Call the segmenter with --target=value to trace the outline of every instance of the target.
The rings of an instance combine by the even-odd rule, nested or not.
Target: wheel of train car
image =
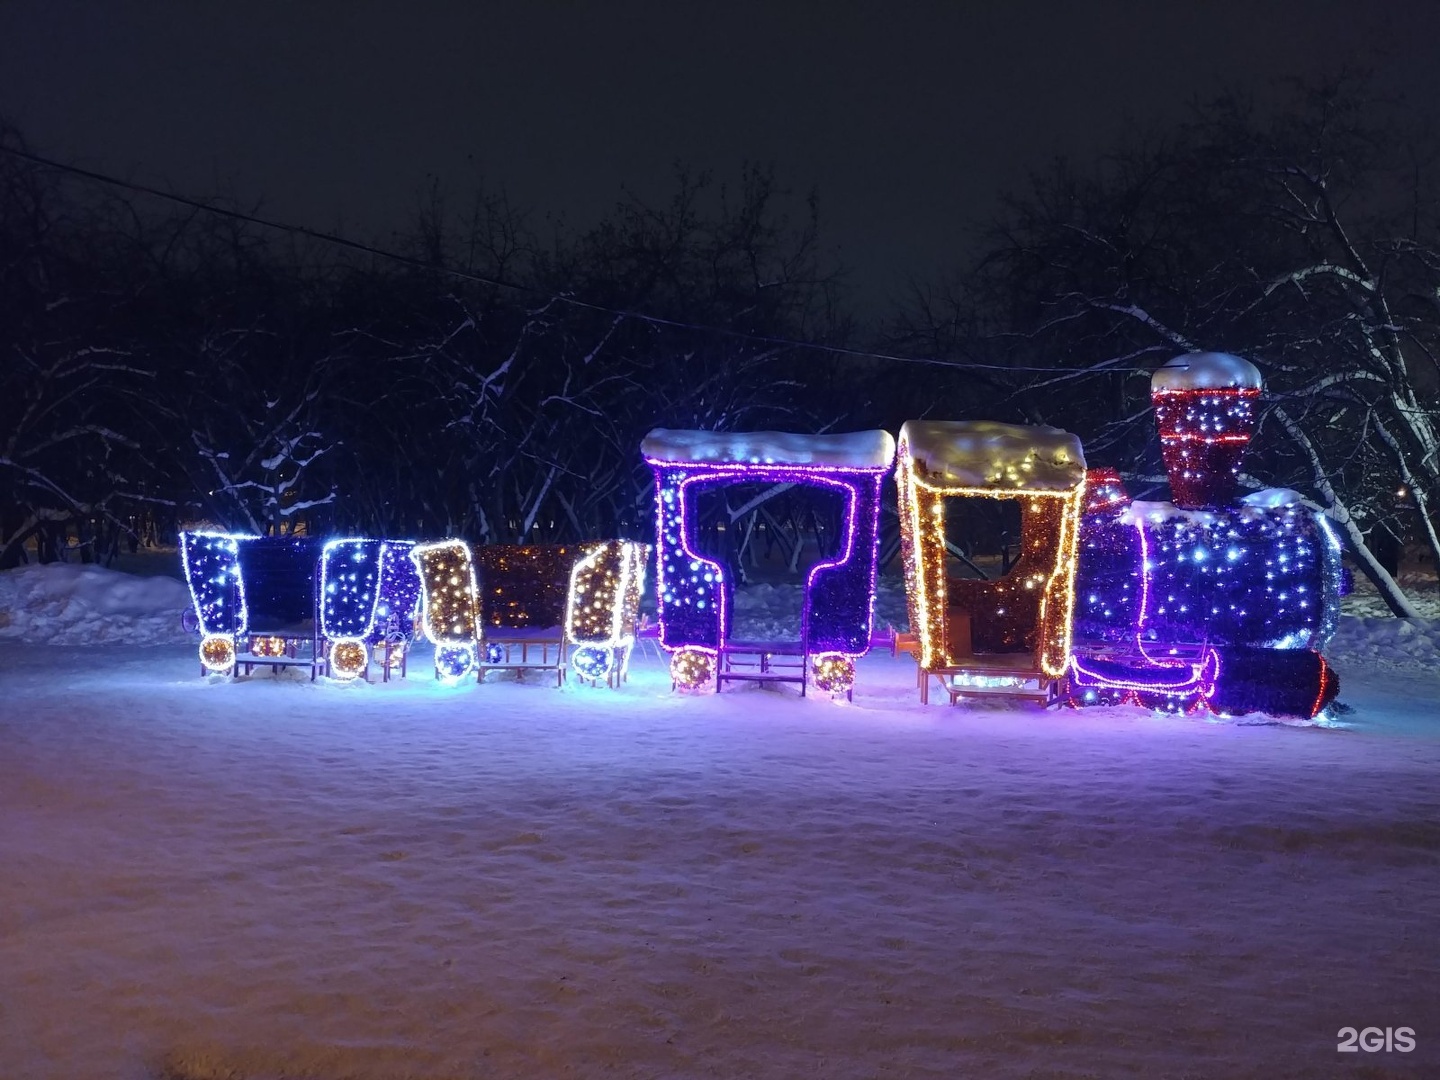
[[[706,650],[688,647],[677,650],[671,659],[670,672],[674,687],[683,690],[697,690],[707,685],[716,676],[716,658],[714,654]]]
[[[235,666],[237,653],[234,639],[231,635],[217,634],[207,634],[202,639],[199,649],[199,657],[205,670],[212,673],[223,674],[230,672]]]
[[[348,681],[361,676],[369,667],[369,650],[363,641],[353,638],[341,638],[331,644],[328,655],[329,674],[333,678],[343,681]]]
[[[856,673],[854,659],[845,654],[836,652],[818,654],[812,661],[811,674],[812,681],[818,690],[836,696],[848,694],[853,690]]]
[[[605,679],[614,668],[615,652],[613,648],[591,645],[583,645],[574,651],[571,661],[574,669],[581,678],[595,682]]]
[[[475,647],[471,644],[440,644],[435,649],[435,667],[438,680],[447,685],[457,684],[476,668],[477,662]]]

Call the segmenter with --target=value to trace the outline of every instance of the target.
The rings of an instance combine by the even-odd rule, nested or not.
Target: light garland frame
[[[809,464],[768,461],[688,461],[645,456],[656,480],[656,548],[657,608],[660,646],[675,654],[695,654],[696,664],[671,669],[676,686],[694,686],[687,676],[690,669],[716,671],[729,643],[731,629],[730,592],[733,588],[721,564],[693,549],[693,492],[747,483],[801,485],[838,491],[845,499],[842,529],[844,539],[835,558],[815,563],[807,574],[802,601],[800,645],[803,669],[815,653],[855,659],[868,651],[873,627],[873,605],[878,567],[879,517],[884,481],[892,465]],[[795,680],[803,684],[811,675],[804,669]]]
[[[439,680],[448,684],[457,683],[477,668],[481,636],[481,600],[476,578],[473,552],[465,540],[451,539],[413,545],[408,553],[421,583],[421,624],[424,634],[436,647],[436,673]]]
[[[421,583],[421,621],[425,636],[436,645],[437,678],[455,684],[473,672],[481,679],[488,670],[555,671],[558,685],[566,677],[568,646],[574,643],[604,658],[587,678],[616,685],[625,678],[634,642],[649,550],[646,544],[616,540],[577,545],[496,545],[473,549],[465,541],[454,538],[415,546],[409,550]],[[554,637],[545,634],[557,594],[564,606]]]
[[[383,646],[382,677],[388,682],[393,667],[399,667],[402,677],[422,588],[418,571],[408,556],[414,542],[363,538],[338,538],[327,541],[321,551],[318,602],[320,634],[327,644],[327,658],[330,674],[343,679],[368,674],[371,646]]]
[[[228,671],[233,664],[214,669],[204,658],[204,642],[217,637],[229,637],[233,654],[237,640],[247,632],[249,616],[239,558],[239,542],[258,538],[251,534],[210,531],[180,532],[179,545],[182,568],[202,637],[202,662],[208,670]]]
[[[576,563],[570,573],[565,619],[565,639],[578,647],[572,657],[572,666],[581,678],[597,683],[602,678],[614,688],[626,679],[634,643],[650,550],[649,545],[631,541],[613,540],[587,545],[588,550]]]
[[[1022,550],[1019,565],[999,581],[973,583],[974,598],[1019,588],[1039,592],[1032,655],[1039,672],[1053,680],[1063,678],[1069,665],[1079,524],[1085,501],[1084,461],[1078,458],[1079,477],[1072,485],[1055,488],[1025,487],[1022,480],[980,485],[954,482],[928,472],[913,453],[907,424],[901,431],[896,472],[907,599],[922,681],[930,674],[984,666],[978,657],[953,655],[948,635],[949,588],[947,584],[944,500],[949,497],[974,497],[1019,502],[1022,516]],[[956,431],[964,430],[964,422],[956,422]],[[1025,566],[1026,557],[1039,565]]]
[[[216,673],[247,673],[255,667],[311,667],[312,679],[327,657],[331,674],[349,679],[368,672],[370,644],[385,642],[387,681],[396,649],[401,651],[400,671],[420,595],[420,580],[406,558],[411,542],[339,537],[322,543],[305,536],[272,537],[201,530],[180,533],[182,566],[202,636],[201,659],[205,670]],[[289,627],[256,629],[253,613],[258,599],[264,600],[266,580],[247,581],[259,572],[255,566],[245,571],[246,560],[260,558],[262,566],[278,557],[290,573],[297,555],[308,568],[304,586],[284,594],[292,607],[298,598],[309,611],[315,630],[302,634]]]

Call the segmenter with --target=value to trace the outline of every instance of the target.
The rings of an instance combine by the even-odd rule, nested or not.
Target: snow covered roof
[[[719,432],[687,430],[655,429],[642,441],[642,453],[650,460],[681,463],[803,465],[858,469],[886,469],[894,462],[895,440],[888,432],[880,430],[835,434],[800,434],[780,432]]]
[[[1263,378],[1259,370],[1247,360],[1230,354],[1207,352],[1185,353],[1169,361],[1154,373],[1151,384],[1152,392],[1200,389],[1220,389],[1231,388],[1262,389]]]
[[[1077,436],[1054,427],[1015,425],[989,421],[908,421],[901,427],[900,439],[908,443],[909,454],[932,482],[949,486],[993,489],[997,490],[1070,491],[1084,482],[1086,467],[1082,445]]]

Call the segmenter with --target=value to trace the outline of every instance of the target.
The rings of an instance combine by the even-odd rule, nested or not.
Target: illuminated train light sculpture
[[[652,430],[641,449],[655,477],[658,633],[670,660],[671,686],[687,690],[734,681],[795,684],[849,697],[856,661],[871,648],[882,488],[894,465],[911,631],[895,635],[895,648],[914,654],[922,703],[936,678],[951,700],[992,694],[1068,700],[1077,705],[1129,702],[1162,709],[1314,717],[1335,699],[1340,684],[1321,653],[1336,630],[1346,581],[1340,542],[1325,516],[1291,490],[1271,489],[1236,498],[1237,481],[1263,389],[1259,371],[1238,357],[1201,352],[1175,358],[1154,374],[1151,390],[1174,502],[1133,502],[1114,469],[1088,470],[1078,438],[1059,429],[984,422],[907,422],[897,442],[884,430],[835,435]],[[378,650],[385,678],[404,669],[416,621],[435,648],[436,676],[448,684],[491,670],[553,670],[560,685],[571,667],[583,682],[624,683],[637,635],[649,548],[635,541],[472,548],[457,538],[430,543],[358,538],[260,537],[232,532],[182,532],[179,552],[201,634],[199,657],[205,673],[247,674],[257,667],[297,667],[342,680],[368,676]],[[727,567],[698,550],[698,495],[741,484],[796,485],[834,492],[842,499],[840,542],[806,576],[797,641],[742,641],[732,635],[735,584]],[[948,577],[945,504],[956,497],[1014,500],[1021,509],[1020,555],[999,581]]]
[[[658,619],[661,646],[672,653],[671,676],[676,688],[697,689],[714,679],[717,691],[727,680],[799,684],[803,696],[810,681],[826,692],[849,695],[854,681],[854,659],[869,651],[878,554],[878,525],[883,483],[892,466],[895,440],[884,430],[822,436],[771,432],[729,433],[656,429],[642,442],[642,452],[656,478]],[[724,486],[754,483],[804,485],[836,491],[845,498],[839,556],[814,564],[805,582],[798,641],[749,642],[732,639],[733,582],[723,565],[696,552],[695,499],[699,492]]]
[[[407,541],[342,538],[323,543],[308,537],[265,537],[213,532],[185,532],[180,537],[182,564],[202,636],[199,656],[205,672],[249,674],[256,667],[308,667],[312,678],[322,672],[342,681],[368,675],[373,647],[382,648],[384,678],[396,669],[403,677],[421,586],[407,556],[412,545]]]
[[[423,586],[422,628],[435,647],[436,678],[452,686],[473,673],[480,682],[487,671],[555,671],[558,686],[567,676],[567,648],[576,645],[572,663],[582,680],[617,686],[625,680],[634,643],[649,547],[644,544],[619,540],[570,545],[495,545],[473,549],[463,540],[453,539],[415,546],[412,555]]]
[[[1242,359],[1218,354],[1186,354],[1161,367],[1151,383],[1174,502],[1132,502],[1112,470],[1094,470],[1082,525],[1070,695],[1076,704],[1126,701],[1168,709],[1208,708],[1225,714],[1254,713],[1314,717],[1338,693],[1338,680],[1319,653],[1336,630],[1343,583],[1340,544],[1322,513],[1306,507],[1296,492],[1274,488],[1234,500],[1235,481],[1253,425],[1252,407],[1262,388],[1259,371]]]
[[[910,422],[901,427],[897,473],[902,545],[911,633],[896,635],[895,651],[908,650],[916,657],[921,703],[928,702],[930,679],[937,678],[952,702],[971,695],[1021,696],[1049,702],[1058,695],[1069,661],[1078,530],[1084,497],[1086,464],[1078,437],[1058,429],[987,422]],[[1020,555],[1007,574],[996,581],[947,577],[946,499],[959,496],[1016,501],[1021,509]]]

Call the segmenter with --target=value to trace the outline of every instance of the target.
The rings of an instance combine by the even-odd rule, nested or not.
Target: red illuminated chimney
[[[1233,499],[1239,470],[1254,428],[1254,406],[1264,384],[1258,368],[1242,358],[1222,353],[1191,353],[1176,357],[1156,371],[1152,379],[1152,393],[1174,505],[1186,509],[1217,509]]]

